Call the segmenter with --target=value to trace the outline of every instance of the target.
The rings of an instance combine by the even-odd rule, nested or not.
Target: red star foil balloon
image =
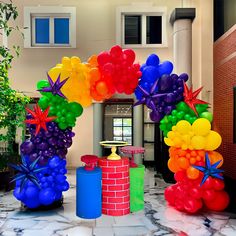
[[[197,99],[198,94],[200,93],[203,87],[200,88],[193,92],[191,86],[190,90],[186,84],[185,82],[184,84],[184,91],[183,95],[184,97],[184,101],[195,113],[197,117],[198,115],[198,114],[195,107],[196,104],[209,104],[209,103],[199,99]]]
[[[31,119],[25,120],[25,123],[31,124],[35,124],[36,126],[36,130],[35,135],[37,135],[42,127],[46,132],[47,130],[46,123],[51,121],[57,118],[56,116],[48,117],[49,109],[51,107],[49,107],[44,111],[41,110],[38,104],[37,103],[34,107],[34,111],[27,108],[25,109],[32,115],[33,119]]]

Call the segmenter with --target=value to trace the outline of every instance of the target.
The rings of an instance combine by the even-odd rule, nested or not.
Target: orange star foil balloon
[[[27,108],[26,107],[27,112],[29,112],[33,117],[33,119],[31,119],[25,120],[25,123],[31,124],[35,124],[36,126],[36,130],[35,135],[37,135],[42,127],[46,132],[47,130],[46,123],[51,121],[57,118],[56,116],[48,117],[49,109],[51,107],[49,107],[44,111],[41,110],[38,104],[37,103],[34,107],[34,111]]]
[[[198,94],[200,93],[203,87],[200,88],[193,92],[191,86],[190,90],[184,81],[184,91],[183,95],[184,97],[184,101],[195,113],[197,117],[198,115],[198,114],[195,107],[196,104],[209,104],[209,103],[199,99],[197,99]]]

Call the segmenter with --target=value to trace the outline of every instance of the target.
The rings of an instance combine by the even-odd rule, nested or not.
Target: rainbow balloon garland
[[[219,168],[223,163],[223,158],[220,153],[214,151],[221,145],[221,136],[210,128],[213,116],[208,110],[208,104],[197,98],[201,88],[193,92],[185,83],[188,79],[188,75],[184,73],[180,75],[172,74],[173,66],[171,62],[165,61],[161,63],[157,55],[152,54],[147,58],[146,63],[141,66],[135,62],[135,52],[131,49],[122,50],[120,46],[115,45],[108,51],[90,57],[86,63],[82,63],[79,57],[63,57],[61,63],[50,69],[47,75],[49,80],[42,80],[37,83],[37,88],[42,96],[33,110],[27,109],[28,113],[26,122],[32,137],[22,143],[21,147],[22,165],[12,165],[18,172],[14,179],[17,183],[13,195],[29,208],[35,208],[50,205],[62,198],[62,192],[70,189],[66,177],[66,159],[67,150],[72,144],[73,133],[72,129],[76,123],[76,118],[82,115],[84,107],[91,105],[92,101],[102,101],[111,97],[115,93],[135,94],[137,99],[135,106],[144,104],[151,110],[150,117],[154,122],[159,122],[165,137],[165,143],[170,146],[169,151],[170,158],[168,162],[169,169],[175,173],[176,184],[165,189],[165,197],[168,203],[177,209],[189,213],[194,213],[205,207],[211,210],[220,211],[225,209],[230,201],[228,195],[224,190],[222,172]]]

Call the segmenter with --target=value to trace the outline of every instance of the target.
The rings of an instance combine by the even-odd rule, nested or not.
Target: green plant
[[[31,100],[22,93],[15,90],[11,88],[8,75],[8,72],[11,67],[12,61],[15,56],[19,56],[19,46],[15,46],[11,49],[2,45],[0,48],[0,131],[6,130],[5,135],[2,131],[0,134],[0,142],[4,142],[7,143],[7,148],[6,152],[9,156],[14,154],[14,147],[16,132],[17,127],[23,125],[23,120],[25,116],[25,109],[26,104]],[[14,30],[20,32],[19,27],[10,25],[11,22],[14,22],[18,15],[17,8],[13,5],[12,1],[5,3],[0,0],[0,31],[8,37],[9,37]],[[0,170],[6,168],[6,161],[3,154],[1,154],[0,163]]]

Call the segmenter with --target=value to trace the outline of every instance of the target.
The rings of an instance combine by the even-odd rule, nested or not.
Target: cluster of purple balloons
[[[156,108],[156,112],[151,112],[150,117],[153,121],[158,122],[166,115],[168,115],[175,109],[175,105],[181,101],[183,100],[184,84],[188,79],[188,74],[184,73],[180,75],[179,76],[175,74],[168,75],[164,75],[159,79],[157,83],[158,91],[155,92],[156,96],[155,102]],[[157,95],[159,94],[160,96]]]
[[[188,75],[184,73],[179,76],[175,74],[171,74],[173,68],[173,64],[169,61],[165,61],[160,63],[159,57],[155,54],[151,54],[147,59],[145,64],[143,64],[141,68],[142,74],[139,84],[135,92],[136,97],[138,101],[135,105],[145,104],[151,111],[150,115],[150,119],[155,122],[159,122],[164,116],[170,114],[173,109],[175,109],[175,104],[183,100],[184,84],[188,79]]]
[[[21,201],[29,208],[36,208],[42,205],[46,206],[51,204],[55,201],[61,200],[62,196],[62,191],[67,191],[69,188],[69,184],[66,179],[68,178],[64,175],[67,173],[66,166],[66,160],[61,158],[57,156],[53,156],[53,157],[49,159],[45,169],[39,172],[37,175],[39,182],[41,188],[37,187],[34,183],[28,180],[24,188],[22,190],[20,186],[22,181],[16,181],[16,186],[13,193],[16,198]]]
[[[67,153],[67,149],[72,145],[72,138],[75,135],[71,128],[68,128],[64,130],[61,130],[55,122],[48,122],[47,125],[47,131],[41,129],[39,133],[35,137],[35,125],[28,125],[31,136],[31,138],[23,142],[20,147],[21,153],[24,155],[28,155],[32,163],[35,160],[39,157],[40,157],[39,162],[40,165],[46,165],[48,161],[48,159],[54,155],[57,155],[61,157],[61,158],[65,158]]]

